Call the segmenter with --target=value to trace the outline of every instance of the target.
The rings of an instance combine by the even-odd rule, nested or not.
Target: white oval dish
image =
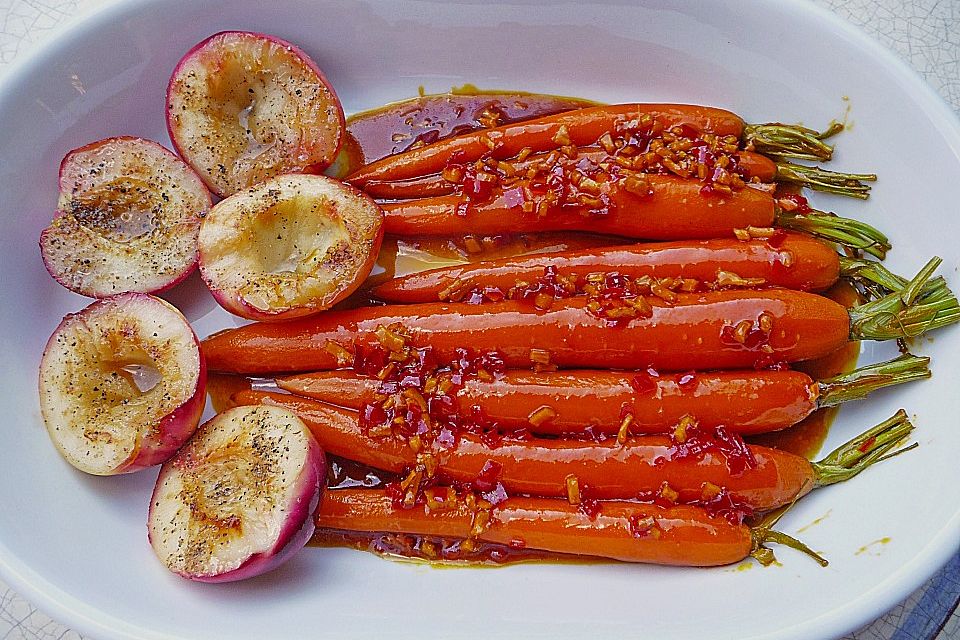
[[[888,263],[898,272],[914,272],[934,252],[946,259],[942,271],[956,287],[960,249],[952,237],[960,163],[960,127],[952,113],[905,65],[859,32],[806,3],[701,2],[552,2],[548,0],[505,0],[489,3],[384,0],[376,3],[299,0],[253,1],[140,0],[114,3],[56,38],[9,74],[0,90],[0,274],[0,329],[6,424],[0,449],[0,575],[51,615],[97,638],[181,638],[380,637],[386,628],[392,638],[483,636],[487,638],[605,636],[667,638],[824,638],[842,634],[876,617],[911,592],[955,552],[960,535],[960,432],[955,425],[960,409],[954,364],[960,356],[960,329],[945,329],[917,349],[933,356],[934,379],[881,394],[842,411],[826,445],[832,446],[905,406],[916,418],[919,449],[871,470],[848,484],[823,489],[798,504],[781,525],[790,534],[826,514],[823,521],[799,534],[832,561],[827,570],[786,549],[779,552],[783,567],[694,570],[603,564],[529,564],[497,570],[433,570],[343,549],[307,549],[278,571],[244,583],[216,586],[191,584],[168,573],[152,556],[144,527],[154,472],[119,478],[87,478],[60,460],[39,418],[35,374],[44,342],[64,314],[79,310],[86,302],[58,286],[43,268],[37,241],[56,204],[56,170],[68,149],[111,135],[137,135],[165,142],[163,89],[177,59],[195,43],[222,29],[248,29],[274,34],[300,45],[326,73],[349,113],[415,94],[418,84],[431,93],[469,82],[485,87],[558,93],[604,100],[682,101],[728,107],[752,121],[779,120],[821,126],[850,109],[851,130],[840,137],[833,167],[875,171],[881,177],[868,204],[816,195],[814,204],[869,221],[889,232],[895,246]],[[201,336],[237,322],[220,309],[194,276],[164,296],[183,310]],[[892,354],[890,345],[865,349],[864,361]]]

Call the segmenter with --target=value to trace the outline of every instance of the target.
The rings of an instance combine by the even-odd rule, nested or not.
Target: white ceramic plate
[[[57,164],[65,151],[104,136],[133,133],[165,142],[163,88],[176,60],[196,41],[225,28],[270,32],[302,45],[326,71],[349,113],[415,94],[419,84],[434,92],[464,83],[581,96],[608,101],[678,101],[726,106],[753,121],[802,121],[818,127],[849,110],[850,131],[839,138],[835,167],[875,170],[881,177],[868,204],[817,196],[814,203],[868,220],[889,231],[896,243],[889,264],[911,273],[934,252],[945,258],[944,272],[954,281],[960,250],[954,236],[960,174],[960,127],[948,108],[904,65],[863,35],[827,14],[801,2],[646,2],[517,0],[486,2],[251,0],[146,0],[113,4],[60,36],[9,75],[0,94],[0,337],[2,344],[3,433],[0,442],[0,574],[39,606],[76,629],[101,638],[126,638],[457,637],[829,638],[878,616],[917,587],[956,551],[960,533],[960,437],[956,366],[960,353],[960,331],[944,330],[919,350],[934,355],[935,379],[844,409],[827,442],[832,446],[903,405],[916,415],[920,449],[803,500],[782,524],[789,533],[825,515],[801,537],[832,560],[827,570],[788,550],[780,551],[782,566],[771,568],[692,570],[619,565],[526,565],[494,570],[435,570],[344,549],[309,549],[274,574],[238,585],[193,585],[166,572],[150,553],[144,524],[153,473],[117,478],[92,478],[76,472],[58,457],[39,420],[35,376],[43,342],[62,316],[88,303],[56,285],[42,267],[36,239],[55,208]],[[169,295],[203,335],[234,323],[192,279]],[[887,356],[890,349],[869,347],[864,359]]]

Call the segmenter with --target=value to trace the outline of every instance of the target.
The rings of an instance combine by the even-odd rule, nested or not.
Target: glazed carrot
[[[744,435],[780,430],[801,421],[817,409],[864,397],[870,392],[883,387],[929,377],[929,358],[905,355],[891,361],[867,366],[820,382],[799,371],[746,371],[651,375],[646,372],[571,371],[544,373],[510,371],[493,381],[468,379],[457,393],[457,414],[468,420],[477,406],[485,417],[505,429],[525,428],[538,435],[582,434],[588,428],[595,434],[617,435],[626,415],[630,414],[629,433],[670,433],[684,416],[695,416],[701,428],[725,427],[730,431]],[[286,376],[275,381],[282,390],[356,410],[377,399],[379,380],[346,370]],[[546,406],[553,416],[544,422],[529,420]]]
[[[725,196],[702,196],[700,183],[673,176],[649,175],[646,179],[652,193],[634,193],[617,180],[601,181],[602,191],[609,200],[602,214],[592,213],[588,206],[567,205],[551,207],[543,216],[524,212],[521,206],[527,181],[522,180],[510,188],[493,187],[489,200],[470,205],[464,215],[456,214],[463,201],[458,194],[383,204],[385,232],[399,236],[446,235],[466,234],[491,235],[516,231],[533,232],[570,230],[609,234],[639,239],[669,240],[731,237],[735,229],[772,226],[776,220],[775,201],[771,195],[751,188],[745,188]],[[534,207],[544,199],[539,195],[530,195]]]
[[[739,230],[776,226],[801,231],[863,251],[882,259],[891,246],[886,236],[865,223],[815,211],[799,214],[781,210],[771,194],[748,187],[727,194],[715,193],[704,196],[700,182],[667,175],[646,175],[639,184],[634,178],[613,178],[608,174],[597,174],[595,194],[584,201],[601,205],[554,201],[552,192],[525,179],[514,180],[509,186],[492,185],[483,200],[469,203],[460,195],[447,195],[382,204],[386,233],[400,236],[453,236],[466,234],[491,235],[516,232],[581,231],[652,240],[686,240],[730,237]]]
[[[481,305],[436,303],[374,307],[337,311],[285,323],[258,323],[219,332],[205,339],[202,346],[209,370],[250,374],[326,370],[344,367],[344,353],[359,345],[375,345],[378,328],[395,327],[410,335],[408,346],[431,348],[437,361],[452,362],[466,346],[478,353],[499,352],[507,368],[529,368],[533,349],[546,354],[552,364],[565,368],[607,368],[672,370],[746,368],[765,363],[802,361],[830,354],[852,339],[888,339],[916,335],[960,320],[960,306],[945,285],[920,295],[940,260],[934,259],[901,291],[849,310],[823,296],[790,290],[727,290],[693,294],[675,294],[672,302],[658,297],[640,298],[649,311],[615,325],[591,312],[586,298],[557,299],[549,309],[539,310],[530,303],[511,301]]]
[[[535,152],[558,148],[558,134],[567,133],[570,145],[583,146],[594,145],[603,134],[625,126],[645,115],[650,116],[656,124],[666,128],[683,125],[699,133],[710,133],[740,137],[744,131],[744,121],[731,112],[719,109],[689,105],[657,104],[625,104],[619,105],[590,107],[512,124],[476,131],[453,137],[368,164],[347,178],[350,183],[363,188],[369,180],[396,180],[438,173],[450,162],[468,163],[487,155],[500,159],[512,158],[528,147]]]
[[[371,180],[364,185],[364,191],[375,198],[394,199],[408,199],[453,194],[457,189],[458,184],[446,180],[440,173],[397,181],[387,181]],[[751,152],[738,152],[739,163],[747,178],[757,177],[761,182],[772,182],[777,174],[777,163],[763,155]],[[586,148],[578,150],[576,158],[570,164],[585,160],[597,163],[611,158],[602,148]],[[532,167],[544,162],[547,157],[546,153],[532,154],[523,161],[512,161],[511,166],[519,173],[523,173]]]
[[[630,499],[647,492],[658,492],[666,482],[683,503],[702,499],[705,487],[723,487],[737,503],[759,511],[783,506],[817,487],[848,479],[896,447],[913,428],[903,412],[843,446],[841,450],[814,464],[799,456],[775,449],[753,446],[723,450],[709,446],[699,454],[683,454],[682,446],[670,437],[656,435],[632,437],[622,444],[613,439],[600,442],[554,439],[507,440],[491,448],[478,436],[462,432],[448,448],[435,442],[431,450],[439,476],[455,482],[473,483],[491,463],[500,471],[496,478],[510,495],[520,494],[547,497],[568,497],[568,476],[574,475],[580,487],[589,487],[589,497],[596,499]],[[291,409],[307,424],[325,452],[388,471],[402,473],[418,464],[418,455],[406,444],[391,437],[374,438],[366,434],[356,412],[297,396],[244,390],[233,397],[236,404],[269,404]]]
[[[747,291],[730,290],[700,294],[680,294],[672,305],[650,297],[651,317],[638,317],[618,327],[588,312],[585,299],[559,300],[544,312],[529,303],[511,301],[481,305],[444,303],[376,307],[326,313],[304,321],[253,324],[217,333],[203,341],[203,350],[210,370],[248,374],[335,369],[341,364],[328,342],[349,350],[356,344],[375,344],[377,327],[401,327],[411,334],[411,346],[430,347],[439,361],[454,361],[458,349],[469,346],[479,352],[499,351],[509,368],[526,368],[532,364],[531,349],[548,352],[551,363],[561,367],[642,368],[648,366],[669,370],[752,367],[762,355],[757,349],[748,349],[724,334],[743,322],[752,328],[762,314],[770,317],[774,328],[769,339],[772,362],[805,360],[828,354],[848,342],[851,324],[846,309],[831,300],[812,294],[783,290]]]
[[[691,105],[665,104],[623,104],[591,107],[492,128],[479,130],[448,138],[373,162],[348,176],[348,180],[362,188],[371,180],[400,180],[437,173],[451,163],[471,163],[483,157],[506,159],[525,153],[556,149],[564,145],[583,147],[601,143],[605,134],[621,134],[639,128],[648,131],[660,131],[678,126],[697,137],[709,133],[720,137],[731,136],[752,150],[784,158],[789,157],[814,160],[830,160],[833,149],[823,140],[843,130],[842,124],[834,123],[823,133],[798,126],[775,123],[748,126],[736,115],[721,109]]]
[[[735,156],[744,179],[755,179],[763,183],[777,182],[797,185],[819,191],[863,199],[869,198],[870,187],[864,181],[876,181],[877,175],[838,172],[786,162],[777,162],[761,154],[748,151],[738,151]],[[457,191],[458,184],[445,179],[440,173],[400,180],[370,180],[362,188],[373,197],[385,199],[407,199],[451,194]],[[614,161],[613,157],[600,148],[585,148],[578,151],[575,161],[586,159],[595,163]],[[523,160],[514,160],[510,163],[516,171],[522,173],[548,158],[546,153],[534,154]],[[646,169],[647,173],[667,173],[663,168]],[[676,174],[686,177],[684,172],[677,170]]]
[[[772,182],[776,180],[778,163],[771,159],[761,154],[749,151],[741,151],[737,153],[737,159],[741,168],[744,172],[746,178],[756,178],[763,182]]]
[[[774,242],[763,240],[742,241],[732,238],[628,245],[503,259],[434,269],[387,281],[373,289],[372,293],[381,300],[398,303],[432,302],[451,298],[451,292],[494,287],[506,293],[519,281],[532,282],[543,275],[546,267],[554,268],[559,275],[583,278],[592,273],[615,273],[634,278],[646,276],[657,278],[689,278],[709,283],[716,282],[719,273],[726,272],[744,279],[762,279],[754,284],[815,291],[823,290],[835,283],[841,273],[839,256],[833,248],[805,234],[786,232]]]
[[[607,558],[623,561],[685,566],[716,566],[738,562],[751,555],[767,540],[764,530],[731,523],[721,517],[710,515],[700,508],[682,505],[663,507],[652,504],[610,501],[601,503],[600,511],[594,519],[564,500],[537,498],[509,498],[482,516],[485,522],[477,525],[477,514],[462,502],[440,511],[419,504],[409,509],[395,507],[386,491],[372,489],[345,489],[327,491],[316,515],[317,528],[370,533],[391,532],[447,538],[470,538],[499,544],[558,553]]]

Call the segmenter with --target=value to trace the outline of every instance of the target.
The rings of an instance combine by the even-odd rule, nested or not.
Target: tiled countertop
[[[813,0],[866,31],[905,58],[960,114],[960,0]],[[960,640],[960,613],[956,610],[960,593],[960,553],[947,566],[922,588],[878,620],[848,637],[854,640]],[[77,17],[97,6],[99,0],[0,0],[0,70],[47,37],[52,28]],[[46,616],[0,581],[0,640],[76,640],[83,637]]]

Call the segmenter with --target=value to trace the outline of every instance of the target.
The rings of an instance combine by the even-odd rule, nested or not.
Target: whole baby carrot
[[[400,180],[439,172],[451,162],[468,163],[485,156],[501,159],[513,158],[526,148],[534,152],[554,149],[564,144],[587,146],[595,144],[605,134],[635,127],[646,121],[659,128],[683,126],[697,133],[708,133],[739,138],[760,152],[811,159],[830,159],[833,149],[822,140],[843,128],[834,126],[822,133],[799,127],[779,124],[759,125],[746,125],[740,117],[728,111],[709,107],[677,104],[622,104],[591,107],[467,133],[384,158],[363,167],[348,177],[348,181],[361,188],[372,180]]]
[[[863,182],[876,180],[875,174],[855,174],[829,171],[821,168],[785,162],[778,162],[755,152],[741,151],[736,154],[739,169],[745,180],[756,179],[763,183],[775,182],[800,185],[815,190],[863,199],[868,198],[870,187]],[[391,200],[420,198],[452,194],[458,192],[459,184],[446,179],[441,173],[393,181],[371,180],[364,185],[363,190],[373,197]],[[578,149],[577,160],[586,159],[598,164],[612,157],[600,148]],[[515,171],[523,172],[547,158],[545,153],[531,155],[522,161],[515,160],[510,163]]]
[[[691,429],[682,442],[674,437],[652,435],[632,437],[623,443],[610,439],[602,442],[556,439],[506,440],[491,446],[472,433],[459,433],[451,444],[435,441],[429,451],[437,476],[461,483],[471,483],[492,467],[509,496],[519,494],[546,497],[567,497],[572,475],[579,487],[588,487],[591,499],[628,499],[662,490],[665,483],[681,503],[701,500],[709,487],[723,487],[737,503],[758,511],[784,506],[815,488],[849,479],[893,451],[913,428],[903,411],[844,445],[819,462],[812,463],[805,458],[784,451],[735,441],[695,441]],[[423,451],[417,451],[393,436],[373,437],[362,427],[356,412],[297,396],[250,390],[234,394],[236,404],[268,404],[289,408],[305,422],[326,452],[383,470],[402,473],[422,464]]]
[[[960,320],[960,306],[944,284],[924,289],[940,261],[934,258],[903,290],[850,309],[817,294],[781,289],[719,291],[644,297],[620,301],[616,321],[594,311],[589,300],[578,298],[556,300],[547,310],[519,300],[481,305],[437,303],[372,307],[332,312],[286,323],[258,323],[223,331],[204,339],[202,347],[210,371],[251,374],[327,370],[345,367],[344,358],[354,347],[375,344],[382,328],[395,328],[409,336],[408,347],[430,347],[438,360],[452,363],[466,346],[478,352],[499,352],[507,368],[527,368],[545,354],[551,364],[564,368],[606,368],[675,370],[741,368],[812,359],[834,352],[852,339],[882,340],[913,336]]]
[[[776,238],[762,240],[738,240],[734,238],[694,240],[626,245],[510,258],[433,269],[386,281],[371,290],[374,296],[389,303],[414,303],[461,299],[472,290],[496,289],[505,294],[520,281],[533,284],[549,267],[560,277],[573,277],[581,280],[592,274],[618,274],[632,278],[687,278],[705,283],[744,282],[754,287],[774,286],[800,290],[821,291],[833,285],[842,274],[840,257],[832,247],[805,234],[782,231]]]
[[[492,235],[515,232],[575,231],[599,233],[646,240],[687,240],[731,237],[739,230],[776,226],[801,231],[869,253],[882,259],[890,247],[887,237],[871,226],[861,222],[816,211],[793,213],[782,209],[770,193],[747,187],[727,193],[702,194],[703,186],[697,181],[667,175],[615,178],[608,174],[598,174],[587,182],[581,179],[578,190],[589,184],[591,193],[581,193],[575,189],[561,199],[550,189],[524,178],[483,188],[483,196],[476,200],[464,199],[461,193],[383,203],[385,233],[404,237],[423,236]]]
[[[610,501],[599,503],[599,512],[592,517],[565,501],[554,499],[514,497],[486,510],[471,509],[463,498],[437,507],[437,500],[407,508],[398,507],[386,491],[373,489],[342,489],[327,491],[316,515],[317,528],[343,531],[374,533],[394,532],[445,538],[473,539],[522,548],[583,556],[600,557],[622,561],[684,566],[716,566],[734,563],[753,555],[764,561],[768,555],[758,553],[766,542],[779,542],[808,553],[824,566],[825,561],[796,540],[762,526],[751,528],[709,514],[701,508],[684,505],[669,507],[632,502]],[[433,492],[446,498],[457,493],[438,487]]]
[[[672,432],[683,416],[695,416],[701,428],[725,427],[730,431],[744,435],[780,430],[803,420],[815,410],[866,396],[875,389],[929,377],[929,358],[904,355],[890,361],[871,365],[818,382],[799,371],[743,371],[660,374],[656,371],[624,372],[596,371],[529,372],[509,371],[493,380],[467,379],[456,395],[456,409],[461,418],[468,419],[479,409],[481,414],[501,428],[509,430],[524,428],[533,433],[549,435],[596,434],[617,435],[622,430],[631,434]],[[290,392],[356,410],[377,400],[380,390],[380,380],[350,371],[327,371],[277,378],[277,386]],[[531,421],[532,415],[550,417]]]

